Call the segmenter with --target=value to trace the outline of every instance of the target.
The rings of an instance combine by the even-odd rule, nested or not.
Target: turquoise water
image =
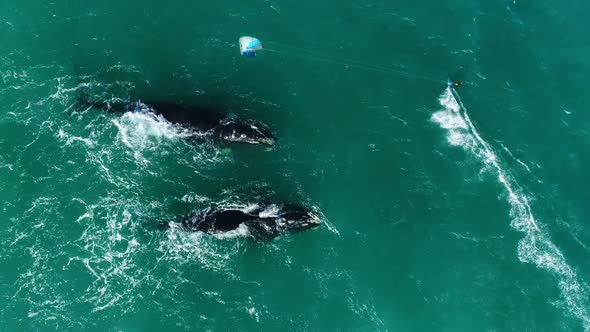
[[[0,330],[13,331],[88,330],[97,331],[270,330],[455,331],[590,331],[590,242],[589,207],[590,117],[586,111],[590,101],[585,80],[590,71],[590,37],[585,30],[587,2],[455,1],[406,2],[368,1],[261,1],[179,2],[108,0],[99,3],[11,1],[0,3],[0,178],[0,271]],[[100,97],[206,105],[268,124],[279,138],[274,149],[241,146],[223,147],[206,140],[197,146],[184,138],[191,134],[163,121],[136,114],[117,115],[78,105],[81,91]],[[321,228],[261,243],[238,234],[220,237],[161,230],[156,225],[211,205],[250,205],[262,201],[298,203],[320,210],[324,223]],[[269,49],[254,58],[241,58],[236,43],[240,35],[257,35]],[[448,76],[466,83],[453,94],[445,85]]]

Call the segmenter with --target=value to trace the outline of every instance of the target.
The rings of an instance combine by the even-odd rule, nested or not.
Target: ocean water
[[[43,2],[6,0],[0,3],[0,243],[0,331],[188,331],[192,330],[487,331],[590,331],[590,171],[590,115],[586,79],[590,73],[590,37],[586,28],[587,2],[523,1],[291,1],[157,1]],[[82,92],[97,98],[173,102],[211,107],[268,124],[279,138],[274,148],[220,146],[205,137],[198,145],[185,138],[196,134],[157,118],[139,114],[112,114],[77,103]],[[324,223],[320,228],[266,242],[254,241],[241,231],[217,237],[156,226],[210,205],[250,206],[263,201],[303,204],[320,212]],[[236,41],[242,34],[258,36],[268,49],[254,58],[241,58]],[[466,82],[453,92],[445,84],[448,77]]]

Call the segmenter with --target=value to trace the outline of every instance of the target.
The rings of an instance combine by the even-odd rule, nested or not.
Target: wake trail
[[[590,302],[589,297],[590,289],[585,281],[581,279],[567,263],[565,258],[536,220],[529,202],[529,198],[510,172],[509,168],[500,160],[492,147],[479,133],[470,118],[467,109],[463,104],[458,94],[448,87],[438,99],[443,109],[432,115],[432,120],[447,130],[447,138],[450,145],[459,146],[476,157],[486,165],[486,169],[490,169],[496,173],[499,181],[507,191],[507,199],[510,206],[511,227],[525,234],[518,244],[518,258],[522,262],[535,264],[538,268],[550,272],[557,278],[561,296],[568,312],[581,321],[585,331],[590,332]]]

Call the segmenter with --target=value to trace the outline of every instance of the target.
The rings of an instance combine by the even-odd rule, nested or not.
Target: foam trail
[[[511,226],[525,235],[518,245],[518,257],[522,262],[533,263],[538,267],[548,271],[557,277],[560,291],[565,305],[570,313],[581,321],[585,331],[590,331],[590,314],[589,287],[567,263],[565,257],[542,230],[534,216],[527,196],[494,151],[490,144],[483,139],[470,119],[467,111],[458,95],[454,94],[452,88],[447,88],[438,101],[444,109],[433,114],[432,120],[448,131],[447,139],[451,145],[460,146],[480,159],[486,166],[497,174],[499,182],[503,185],[507,192],[510,206]]]

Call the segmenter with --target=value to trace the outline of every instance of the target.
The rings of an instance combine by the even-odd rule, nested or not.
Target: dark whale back
[[[184,125],[197,129],[206,131],[215,128],[225,116],[224,114],[205,107],[187,106],[182,104],[162,103],[146,103],[146,105],[150,106],[150,111],[156,114],[161,115],[168,121],[172,123]]]
[[[226,232],[237,229],[240,224],[256,219],[256,217],[248,214],[240,210],[219,210],[211,212],[208,208],[206,210],[195,213],[182,220],[181,225],[188,230],[195,231],[200,231],[211,234],[215,233]]]

